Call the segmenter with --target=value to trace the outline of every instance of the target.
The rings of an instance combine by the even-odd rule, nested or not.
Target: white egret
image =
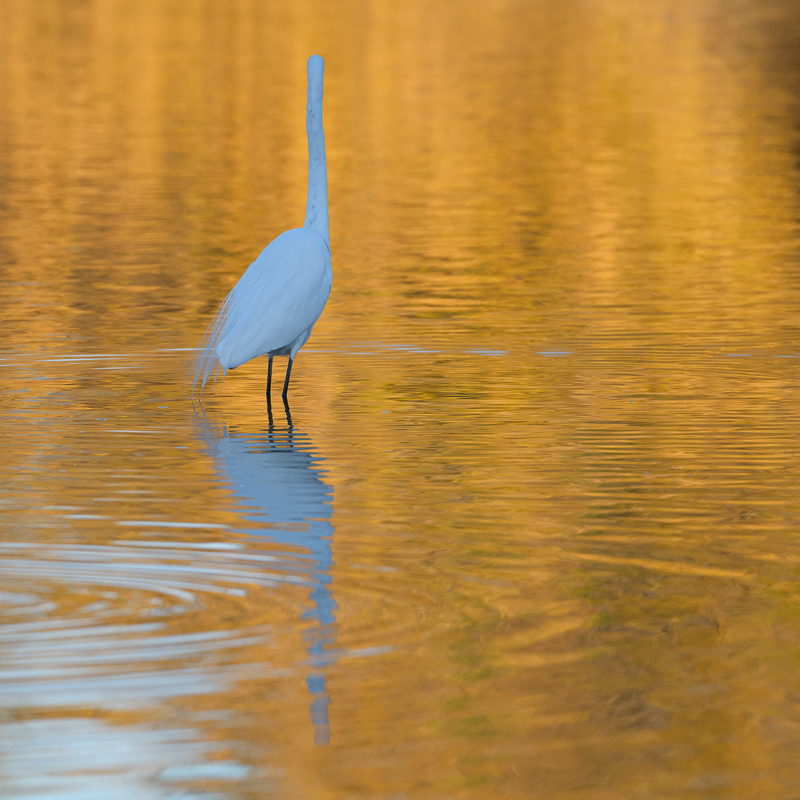
[[[288,354],[289,358],[282,396],[286,399],[293,360],[309,336],[327,301],[332,283],[332,273],[329,236],[326,163],[322,111],[324,60],[317,54],[308,59],[308,84],[306,125],[309,151],[308,194],[304,227],[286,231],[273,240],[247,269],[219,307],[204,336],[193,366],[193,393],[199,380],[202,390],[210,376],[221,367],[223,374],[258,356],[268,355],[267,397],[270,397],[273,356]]]

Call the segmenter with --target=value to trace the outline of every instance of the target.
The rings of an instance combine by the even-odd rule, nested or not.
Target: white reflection
[[[254,547],[239,537],[220,542],[151,539],[156,530],[228,527],[182,519],[147,519],[109,503],[106,523],[111,539],[100,545],[73,540],[0,542],[0,621],[0,778],[0,795],[55,800],[106,798],[216,798],[224,795],[193,792],[192,782],[219,781],[227,798],[245,783],[265,779],[237,761],[218,759],[229,743],[207,740],[207,721],[184,712],[176,726],[170,710],[182,697],[221,696],[232,687],[248,681],[285,680],[295,671],[263,662],[264,648],[276,635],[266,624],[217,629],[208,615],[200,628],[179,624],[212,599],[242,598],[254,587],[280,590],[295,586],[310,597],[309,609],[298,620],[306,627],[308,682],[315,743],[328,744],[329,732],[325,667],[341,654],[332,650],[336,606],[331,593],[331,491],[309,437],[286,422],[274,426],[265,418],[264,430],[250,434],[222,430],[203,418],[200,432],[221,478],[229,485]],[[96,520],[79,507],[51,506],[52,519]],[[161,722],[107,724],[103,715],[134,712]],[[41,718],[14,721],[18,709]],[[274,541],[274,550],[255,545],[255,538]],[[374,649],[348,652],[349,657],[374,655]],[[95,710],[99,717],[85,717],[76,709]],[[257,648],[259,659],[247,658]]]
[[[205,438],[219,474],[227,481],[234,496],[244,506],[240,516],[261,525],[248,531],[252,534],[297,549],[307,565],[308,578],[313,585],[309,596],[313,606],[302,616],[314,622],[304,633],[308,646],[309,662],[312,668],[307,678],[308,689],[313,698],[310,708],[315,744],[326,745],[330,739],[328,708],[330,700],[325,681],[324,666],[332,660],[331,648],[335,639],[335,602],[330,590],[333,528],[331,521],[333,488],[324,481],[323,461],[308,435],[293,426],[287,404],[284,408],[285,415],[273,412],[271,404],[268,408],[268,424],[261,432],[247,433],[225,427],[215,428],[206,421]]]
[[[102,720],[74,718],[19,721],[0,725],[2,752],[0,771],[3,789],[13,788],[13,796],[39,800],[163,800],[172,798],[212,800],[226,795],[187,791],[184,782],[202,780],[237,781],[247,776],[250,768],[236,762],[207,760],[221,744],[203,741],[193,728],[171,728],[159,729],[138,725],[108,725]],[[12,797],[0,789],[1,796]]]

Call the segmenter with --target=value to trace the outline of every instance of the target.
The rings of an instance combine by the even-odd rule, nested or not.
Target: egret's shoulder
[[[271,242],[267,249],[273,248],[282,251],[286,249],[321,250],[330,253],[328,244],[324,237],[317,231],[308,227],[301,227],[288,230],[282,233]]]
[[[317,264],[330,264],[330,253],[325,239],[316,231],[306,228],[297,228],[285,231],[275,238],[261,253],[248,270],[260,273],[276,270],[290,269]]]
[[[298,279],[331,283],[331,259],[326,240],[318,232],[307,228],[298,228],[286,231],[274,239],[248,268],[235,288],[248,293],[254,290],[273,291],[285,291],[287,282],[296,283]]]

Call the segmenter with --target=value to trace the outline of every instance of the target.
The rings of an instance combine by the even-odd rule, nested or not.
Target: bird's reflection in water
[[[331,547],[333,532],[331,521],[333,488],[325,482],[321,456],[315,452],[310,437],[293,426],[288,404],[284,401],[283,408],[267,405],[267,427],[260,432],[247,434],[210,425],[208,417],[203,418],[204,437],[214,460],[216,470],[230,485],[234,495],[245,506],[240,515],[245,519],[270,525],[268,529],[260,527],[250,530],[251,534],[302,549],[301,558],[307,560],[313,586],[310,596],[313,606],[302,617],[314,621],[304,633],[308,646],[310,671],[307,677],[308,690],[313,698],[310,707],[315,744],[328,745],[330,738],[328,710],[329,702],[324,669],[331,659],[326,653],[335,639],[335,603],[330,589],[332,556]]]

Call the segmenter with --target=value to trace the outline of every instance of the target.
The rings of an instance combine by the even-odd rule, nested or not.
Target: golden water
[[[0,6],[0,344],[3,402],[0,411],[0,796],[60,799],[241,798],[565,798],[796,798],[800,793],[800,574],[799,247],[800,6],[789,0],[427,0],[356,2],[6,0]],[[219,301],[259,250],[280,231],[302,224],[305,196],[305,60],[314,51],[326,57],[325,121],[328,150],[334,288],[328,307],[294,366],[290,425],[279,403],[266,415],[263,360],[239,368],[194,407],[182,382],[183,364]]]

